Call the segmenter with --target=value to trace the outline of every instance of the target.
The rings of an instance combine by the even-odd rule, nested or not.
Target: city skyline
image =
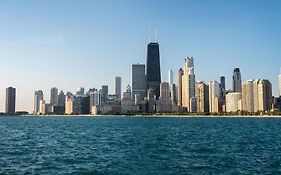
[[[108,6],[105,1],[88,1],[68,3],[64,1],[56,2],[56,6],[51,6],[54,1],[46,2],[27,1],[23,2],[18,1],[13,2],[0,2],[1,33],[0,44],[2,71],[0,91],[0,111],[4,111],[5,105],[5,88],[11,86],[17,88],[17,99],[16,110],[22,110],[33,111],[33,105],[34,91],[40,89],[44,91],[45,100],[49,101],[49,91],[53,86],[60,90],[74,92],[78,87],[93,88],[99,88],[103,85],[108,85],[110,94],[114,92],[114,76],[122,76],[122,92],[124,92],[127,85],[131,83],[131,65],[137,63],[144,64],[146,60],[146,48],[149,36],[154,41],[154,28],[158,31],[157,39],[160,44],[160,55],[162,82],[168,82],[168,70],[175,72],[182,66],[183,59],[188,56],[192,56],[196,65],[196,80],[207,82],[215,80],[219,81],[221,75],[226,76],[226,89],[231,89],[232,83],[232,72],[235,67],[239,67],[242,73],[242,82],[251,79],[263,78],[271,80],[274,96],[278,96],[278,76],[281,64],[276,64],[280,58],[281,53],[279,49],[281,34],[280,30],[281,24],[277,21],[281,15],[277,13],[280,8],[280,2],[276,1],[267,2],[263,1],[243,1],[230,2],[218,1],[201,3],[194,1],[182,2],[178,1],[171,3],[159,1],[125,2],[110,1],[112,5]],[[71,14],[73,9],[82,13],[77,16]],[[190,9],[188,13],[184,13],[185,9]],[[133,17],[126,17],[133,12]],[[120,42],[131,44],[119,45]],[[143,13],[145,8],[149,13]],[[165,13],[171,11],[176,13]],[[174,80],[178,79],[173,75]]]

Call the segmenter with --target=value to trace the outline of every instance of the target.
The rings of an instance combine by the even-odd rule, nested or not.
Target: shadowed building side
[[[5,113],[10,114],[14,114],[15,112],[16,95],[16,89],[12,87],[8,87],[6,90],[6,96],[5,109]]]
[[[152,42],[148,44],[147,49],[147,56],[146,71],[147,89],[147,90],[151,88],[154,89],[155,95],[156,95],[156,99],[158,99],[160,95],[160,88],[161,78],[160,61],[159,44],[156,42]]]

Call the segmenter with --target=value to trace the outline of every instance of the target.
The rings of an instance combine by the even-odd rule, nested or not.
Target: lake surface
[[[0,174],[75,174],[120,175],[131,174],[148,175],[153,174],[157,175],[214,174],[281,174],[281,118],[162,118],[128,117],[14,117],[0,117]]]

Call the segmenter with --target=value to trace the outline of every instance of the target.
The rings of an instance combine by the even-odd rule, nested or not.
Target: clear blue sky
[[[1,62],[0,77],[0,111],[4,109],[5,88],[9,86],[17,87],[17,110],[25,110],[32,111],[34,90],[40,89],[44,91],[46,99],[49,99],[49,89],[54,86],[65,91],[75,91],[77,87],[83,87],[87,89],[91,87],[99,88],[104,84],[109,84],[111,93],[113,90],[114,76],[122,76],[122,90],[131,82],[131,63],[146,63],[146,46],[148,42],[149,30],[149,22],[151,26],[150,38],[154,38],[154,29],[158,29],[158,40],[160,45],[162,80],[168,79],[167,73],[170,68],[175,72],[182,66],[184,57],[193,56],[195,60],[195,66],[196,80],[202,80],[206,82],[213,80],[219,80],[220,75],[226,75],[227,88],[231,88],[231,75],[234,67],[240,67],[243,80],[259,78],[268,78],[272,83],[275,96],[277,93],[277,78],[281,64],[281,0],[237,0],[233,1],[227,0],[184,0],[101,0],[97,1],[91,0],[2,0],[0,4],[0,58]]]

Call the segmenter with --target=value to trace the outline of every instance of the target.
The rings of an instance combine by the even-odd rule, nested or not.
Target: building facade
[[[196,91],[197,107],[197,112],[209,112],[209,86],[203,82],[196,82]]]
[[[249,80],[245,82],[243,82],[242,87],[242,107],[244,111],[251,112],[261,112],[270,111],[272,108],[272,86],[269,80],[262,79],[259,79],[255,80]]]
[[[33,113],[34,115],[39,114],[40,110],[40,101],[44,99],[43,91],[41,90],[37,90],[39,91],[35,91],[34,96],[34,108]]]
[[[178,79],[177,95],[178,106],[182,106],[182,77],[184,73],[184,71],[180,68],[178,71],[177,79]]]
[[[5,113],[9,114],[13,114],[15,113],[16,99],[16,89],[12,87],[8,87],[7,89],[6,87],[6,96],[5,109]]]
[[[121,77],[115,77],[115,93],[120,99],[121,97],[121,90],[122,92],[121,87],[122,89],[121,84]]]
[[[189,105],[193,104],[195,103],[190,103],[191,98],[194,98],[195,96],[195,79],[194,68],[193,57],[186,57],[184,61],[184,73],[182,77],[182,106],[186,108],[188,112],[191,112],[191,109],[195,107],[193,107]]]
[[[219,111],[219,106],[220,90],[219,83],[216,81],[210,81],[209,86],[209,112],[212,113],[218,113]]]
[[[242,92],[242,87],[241,87],[242,85],[241,84],[242,82],[240,70],[239,68],[235,68],[233,72],[232,82],[233,92]]]
[[[226,112],[235,112],[239,111],[239,102],[242,98],[242,93],[240,92],[232,92],[227,94],[226,95]]]
[[[157,99],[159,98],[160,94],[161,73],[160,66],[160,59],[159,46],[158,42],[152,42],[148,44],[147,49],[147,55],[146,72],[147,90],[151,88],[153,89]]]
[[[146,80],[145,69],[145,65],[143,64],[133,64],[132,67],[132,97],[133,101],[135,98],[135,96],[137,93],[142,100],[146,95]]]
[[[53,87],[50,92],[50,105],[57,105],[58,103],[58,89],[54,87]]]

